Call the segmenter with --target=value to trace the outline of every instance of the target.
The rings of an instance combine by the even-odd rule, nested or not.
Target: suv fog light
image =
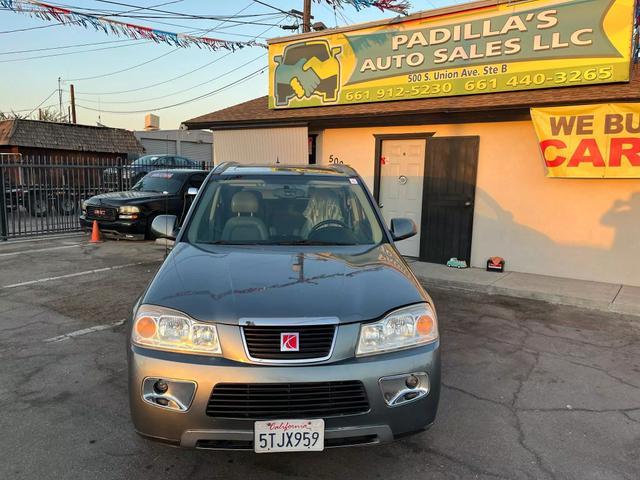
[[[195,382],[189,381],[164,379],[149,377],[143,380],[142,393],[142,397],[145,402],[159,407],[183,412],[188,410],[193,400],[196,390],[196,386]]]
[[[411,376],[407,377],[405,383],[408,388],[413,389],[414,389],[419,385],[420,381],[418,377],[414,375],[409,375]]]
[[[379,383],[383,397],[388,406],[392,407],[404,404],[418,399],[429,394],[429,379],[427,374],[423,372],[419,372],[379,378]]]
[[[167,383],[166,382],[162,380],[158,380],[158,381],[154,383],[154,391],[159,394],[163,394],[167,392],[168,388],[169,388]]]

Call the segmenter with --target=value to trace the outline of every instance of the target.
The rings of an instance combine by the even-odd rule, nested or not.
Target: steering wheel
[[[343,222],[339,220],[335,219],[328,219],[323,221],[322,221],[315,225],[309,232],[308,237],[309,237],[318,230],[332,224],[337,225],[343,228],[348,229],[350,228]]]

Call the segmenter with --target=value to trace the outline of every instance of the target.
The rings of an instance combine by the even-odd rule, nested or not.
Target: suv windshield
[[[139,158],[132,163],[133,166],[153,165],[157,163],[160,157],[152,155],[148,155]]]
[[[137,191],[163,193],[173,194],[178,193],[183,184],[183,179],[175,176],[175,174],[168,172],[160,172],[156,171],[146,175],[133,186],[130,190]]]
[[[232,244],[313,245],[350,245],[379,244],[383,238],[383,232],[362,185],[354,178],[303,175],[299,176],[287,175],[240,175],[227,178],[215,177],[206,185],[206,189],[194,212],[186,234],[188,241],[194,243]]]

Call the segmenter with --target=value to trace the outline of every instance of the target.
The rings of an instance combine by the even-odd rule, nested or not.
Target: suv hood
[[[391,310],[406,305],[430,300],[404,261],[392,246],[385,244],[375,247],[340,247],[329,253],[326,248],[298,251],[291,247],[251,247],[205,246],[206,250],[180,241],[175,247],[158,272],[142,299],[142,303],[163,306],[181,311],[200,321],[215,321],[219,323],[238,324],[240,318],[283,318],[337,317],[340,323],[346,323],[379,318]]]
[[[162,193],[153,192],[135,191],[129,190],[131,191],[112,192],[94,196],[87,200],[87,205],[96,206],[117,206],[130,204],[150,199],[167,196]]]

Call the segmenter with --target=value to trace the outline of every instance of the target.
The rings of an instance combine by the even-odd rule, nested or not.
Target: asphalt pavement
[[[391,444],[364,448],[334,449],[319,453],[257,455],[252,453],[184,450],[143,440],[133,432],[128,412],[124,320],[129,317],[132,305],[161,263],[165,248],[154,243],[110,242],[89,246],[83,236],[69,236],[55,240],[0,243],[0,479],[228,479],[265,478],[349,479],[406,478],[435,479],[640,479],[640,321],[633,317],[541,302],[436,288],[430,290],[438,308],[443,350],[443,387],[438,418],[430,431]]]

